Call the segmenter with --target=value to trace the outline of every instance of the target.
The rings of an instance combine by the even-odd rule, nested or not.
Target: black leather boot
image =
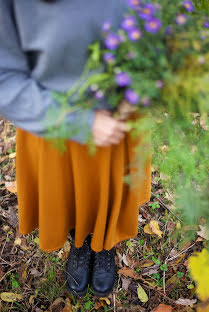
[[[66,287],[69,292],[79,296],[84,295],[88,287],[89,282],[90,278],[91,268],[91,261],[93,253],[93,252],[90,246],[91,239],[91,235],[88,235],[84,242],[83,246],[79,248],[77,248],[73,245],[71,248],[70,252],[66,269],[65,280],[66,278]]]
[[[95,295],[100,296],[106,296],[113,291],[115,280],[116,275],[115,258],[115,248],[110,249],[112,250],[106,250],[104,249],[100,252],[94,252],[93,263],[91,286],[91,290],[93,291]]]

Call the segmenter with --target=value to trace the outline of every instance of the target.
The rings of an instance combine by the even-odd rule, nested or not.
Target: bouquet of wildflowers
[[[102,27],[103,42],[94,42],[89,48],[89,57],[82,75],[80,79],[72,89],[64,95],[55,95],[64,108],[59,118],[59,129],[66,133],[60,122],[71,107],[66,104],[69,97],[73,98],[75,104],[72,109],[90,109],[99,107],[98,102],[103,101],[107,103],[115,118],[126,120],[135,135],[151,129],[152,137],[152,164],[164,177],[161,182],[168,193],[175,193],[175,203],[189,224],[199,224],[202,217],[209,223],[208,198],[208,186],[209,125],[208,121],[209,103],[209,18],[207,8],[198,1],[182,0],[156,0],[151,1],[137,0],[123,0],[128,2],[129,9],[118,29],[113,29],[110,21],[105,21]],[[128,117],[134,112],[140,112],[140,116],[145,116],[132,122]],[[57,114],[51,114],[50,118],[57,118]],[[143,162],[139,163],[139,172],[142,168]]]

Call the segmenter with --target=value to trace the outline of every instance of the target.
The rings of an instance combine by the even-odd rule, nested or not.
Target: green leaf
[[[91,308],[92,304],[92,302],[90,301],[86,302],[85,303],[84,307],[87,311],[88,310]]]
[[[138,297],[140,300],[140,301],[144,303],[148,301],[149,299],[145,291],[140,284],[138,284],[137,293]]]
[[[38,246],[39,244],[39,238],[38,237],[34,238],[33,242],[34,241]]]
[[[164,264],[160,266],[160,269],[163,271],[168,271],[168,268],[166,264]]]

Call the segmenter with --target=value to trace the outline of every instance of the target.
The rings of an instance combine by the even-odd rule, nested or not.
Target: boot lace
[[[76,250],[73,256],[73,267],[76,268],[79,266],[85,266],[87,269],[90,263],[91,251],[91,249],[87,241],[88,240],[85,240],[81,248],[76,248]]]
[[[101,268],[105,268],[106,271],[110,271],[111,269],[111,263],[112,255],[110,250],[103,250],[100,252],[96,252],[95,255],[95,271],[97,271]]]

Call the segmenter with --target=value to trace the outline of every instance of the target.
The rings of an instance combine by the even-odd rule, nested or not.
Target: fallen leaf
[[[39,243],[39,238],[37,237],[32,240],[38,245]]]
[[[63,249],[65,253],[70,252],[71,246],[70,242],[68,241],[70,240],[66,240],[64,244]]]
[[[209,127],[208,128],[207,121],[206,120],[207,116],[201,116],[200,119],[200,126],[201,126],[203,130],[208,131]]]
[[[149,224],[145,225],[144,230],[145,233],[153,235],[154,234],[158,235],[161,239],[162,237],[163,232],[159,229],[159,227],[158,222],[154,220],[151,220]]]
[[[26,280],[27,274],[28,264],[26,264],[24,270],[22,274],[22,278],[25,280]]]
[[[18,301],[23,299],[22,295],[20,294],[13,293],[7,292],[2,292],[0,295],[0,296],[3,301],[10,302]]]
[[[175,262],[175,264],[178,264],[186,255],[186,253],[183,253],[183,254],[179,256]]]
[[[200,229],[201,230],[197,232],[197,235],[207,240],[209,240],[209,232],[207,227],[205,226],[199,225]]]
[[[139,297],[140,301],[144,303],[148,301],[149,299],[145,291],[140,284],[138,284],[137,291],[138,299]]]
[[[123,290],[127,290],[129,286],[131,283],[131,279],[125,277],[121,277],[122,283],[122,288]]]
[[[179,281],[179,279],[175,273],[171,278],[166,281],[166,287],[169,289],[177,288],[175,287],[178,285]]]
[[[205,303],[201,303],[203,304],[199,304],[201,305],[197,307],[196,311],[199,312],[209,312],[209,304]]]
[[[5,182],[5,185],[8,190],[13,193],[17,193],[17,185],[16,181],[12,181],[14,182]]]
[[[144,226],[144,233],[146,233],[152,235],[154,234],[152,230],[151,229],[149,224],[148,224]]]
[[[152,260],[147,260],[149,259],[145,260],[147,259],[140,261],[139,263],[139,267],[143,268],[150,267],[153,265],[154,265],[154,261]]]
[[[94,309],[98,310],[101,306],[102,308],[101,302],[97,301],[96,303],[95,301]]]
[[[125,276],[127,277],[130,277],[136,280],[140,278],[140,276],[133,270],[132,269],[127,267],[125,267],[121,268],[118,272],[119,276],[120,274]]]
[[[180,298],[174,302],[177,304],[181,304],[180,305],[193,307],[194,303],[195,305],[197,301],[197,299],[188,299]]]
[[[145,268],[141,274],[142,275],[149,275],[149,276],[154,274],[157,273],[158,273],[158,269],[154,268]]]
[[[57,307],[58,309],[60,305],[64,302],[63,298],[60,297],[56,299],[50,306],[50,312],[53,308],[53,310],[56,309],[57,311]]]
[[[33,295],[32,294],[29,298],[29,303],[31,306],[34,302],[34,300],[35,296]]]
[[[151,229],[154,233],[160,237],[162,237],[163,232],[159,229],[159,226],[157,221],[153,220],[149,223]]]
[[[9,158],[15,158],[16,156],[16,152],[9,154]]]
[[[122,260],[126,266],[130,266],[129,265],[127,258],[125,254],[122,255]]]
[[[111,303],[109,299],[110,298],[104,297],[100,297],[99,300],[101,301],[105,301],[107,305],[110,305]]]
[[[21,245],[22,240],[20,239],[22,238],[16,238],[14,242],[15,247],[17,245]]]
[[[35,276],[35,277],[39,276],[38,277],[42,275],[42,273],[37,270],[38,269],[32,268],[30,270],[31,275]]]
[[[175,309],[171,306],[164,304],[160,304],[158,307],[151,311],[154,312],[170,312],[174,310]]]
[[[209,252],[205,248],[200,252],[195,252],[191,257],[190,255],[188,266],[191,272],[191,275],[194,281],[196,282],[197,286],[196,292],[198,296],[202,301],[206,301],[209,297],[208,279],[209,273]]]

